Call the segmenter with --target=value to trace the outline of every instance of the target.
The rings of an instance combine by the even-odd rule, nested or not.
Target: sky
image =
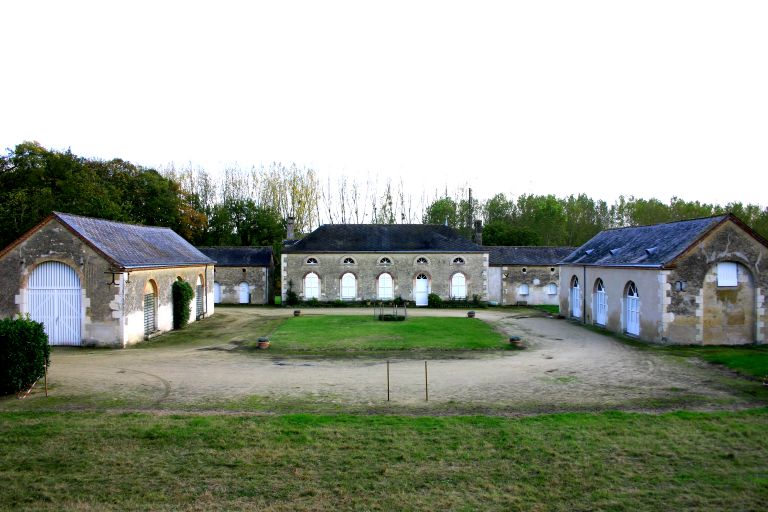
[[[278,161],[313,168],[322,176],[402,181],[417,193],[471,186],[476,198],[488,198],[495,194],[584,194],[611,202],[620,195],[668,200],[672,197],[723,204],[733,201],[768,205],[768,1],[506,1],[502,2],[170,1],[110,2],[7,0],[0,3],[0,50],[4,69],[0,87],[0,150],[27,140],[93,158],[120,158],[148,167],[197,165],[214,174],[229,166],[251,167]]]

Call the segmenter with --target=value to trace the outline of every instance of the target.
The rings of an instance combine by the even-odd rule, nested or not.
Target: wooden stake
[[[387,400],[389,403],[390,399],[390,362],[391,361],[387,360]]]
[[[45,396],[48,397],[47,375],[47,364],[45,364],[44,367],[44,376],[45,392]]]
[[[425,361],[425,366],[424,364],[425,372],[425,401],[429,401],[428,384],[428,374],[427,361]]]

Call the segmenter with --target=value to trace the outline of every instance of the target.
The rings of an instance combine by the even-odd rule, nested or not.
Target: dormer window
[[[423,257],[419,257],[416,261],[417,264],[426,265],[428,264],[428,260],[427,259]]]
[[[343,264],[354,265],[355,263],[354,259],[350,257],[347,257],[343,259]]]
[[[585,254],[587,255],[591,255],[594,251],[594,249],[587,249],[586,251],[585,249]]]
[[[318,264],[318,260],[316,259],[317,258],[311,257],[306,260],[306,264],[309,265],[316,265]]]
[[[465,264],[465,260],[464,259],[460,257],[457,257],[453,259],[453,264],[456,265],[461,265]]]
[[[614,256],[620,253],[620,249],[618,248],[613,248],[615,249],[610,249],[609,252],[612,256]]]
[[[379,264],[384,265],[391,265],[392,263],[391,259],[387,257],[383,257],[379,260]]]
[[[653,247],[645,249],[646,254],[649,256],[656,254],[658,252],[658,248],[656,247]]]

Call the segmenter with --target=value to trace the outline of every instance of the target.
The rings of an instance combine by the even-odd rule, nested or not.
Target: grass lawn
[[[454,351],[511,349],[503,335],[484,322],[477,319],[445,317],[411,317],[404,321],[396,322],[379,321],[371,316],[307,316],[287,318],[272,334],[270,352],[351,352],[374,351]]]
[[[690,357],[697,357],[714,364],[723,365],[737,372],[761,378],[768,376],[768,346],[762,345],[760,346],[704,346],[668,347],[668,351],[675,355]]]
[[[660,415],[620,413],[547,415],[518,419],[491,417],[453,417],[421,418],[389,416],[168,416],[140,414],[69,413],[0,413],[0,489],[0,509],[69,510],[503,510],[763,510],[768,499],[768,409],[732,413],[675,413]]]

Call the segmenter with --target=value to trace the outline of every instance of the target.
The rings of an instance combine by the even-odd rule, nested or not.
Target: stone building
[[[618,333],[623,333],[651,342],[677,344],[735,344],[766,343],[766,311],[765,298],[768,287],[768,242],[732,214],[714,217],[647,226],[604,230],[564,259],[560,272],[560,307],[562,313],[586,323],[599,325]]]
[[[273,252],[272,247],[220,247],[197,247],[201,252],[216,262],[214,273],[213,291],[214,303],[233,304],[269,304],[272,293],[272,282],[274,269]]]
[[[282,296],[285,301],[289,289],[297,293],[301,300],[317,299],[321,301],[347,300],[352,301],[402,299],[415,302],[418,306],[427,305],[427,294],[434,293],[445,299],[470,299],[487,300],[488,250],[462,237],[452,228],[440,225],[402,224],[398,225],[339,224],[322,226],[302,239],[287,241],[282,254]]]
[[[504,305],[559,305],[559,262],[575,249],[571,247],[504,246],[485,246],[489,253],[488,292],[489,302]]]
[[[191,306],[191,321],[213,314],[213,294],[207,283],[212,282],[214,261],[197,250],[169,228],[142,226],[60,213],[54,213],[0,252],[0,316],[9,317],[21,313],[29,313],[32,319],[42,322],[52,345],[90,345],[122,347],[139,342],[156,333],[172,329],[171,284],[177,280],[184,280],[191,284],[195,293]]]

